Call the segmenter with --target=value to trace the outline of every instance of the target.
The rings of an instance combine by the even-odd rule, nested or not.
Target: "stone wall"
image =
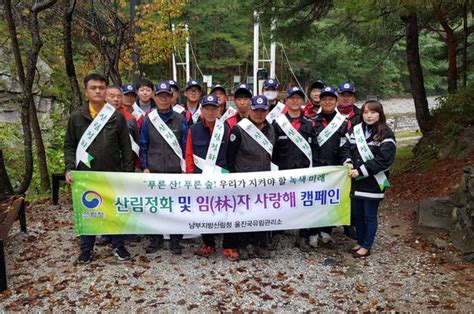
[[[21,122],[20,116],[21,100],[21,96],[22,90],[14,72],[12,74],[12,69],[15,69],[13,62],[14,58],[7,48],[0,47],[0,123]],[[37,64],[37,73],[33,87],[34,98],[38,114],[40,121],[49,122],[49,114],[55,109],[56,103],[54,97],[48,97],[42,94],[40,87],[46,87],[51,84],[51,78],[52,70],[49,65],[39,58]]]
[[[456,206],[452,212],[452,224],[450,234],[454,246],[464,253],[470,253],[474,252],[474,165],[464,167],[464,174],[459,191],[453,196],[453,201],[455,202]]]

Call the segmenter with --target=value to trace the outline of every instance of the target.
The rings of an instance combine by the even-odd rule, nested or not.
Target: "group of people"
[[[305,103],[306,95],[300,87],[289,87],[282,103],[279,99],[280,86],[276,79],[264,80],[262,95],[254,96],[250,87],[245,84],[239,84],[233,93],[235,108],[227,108],[226,88],[221,85],[213,85],[206,96],[201,85],[196,79],[188,81],[184,89],[185,103],[179,104],[180,88],[177,82],[168,79],[155,85],[145,78],[134,85],[108,86],[105,78],[98,74],[90,74],[84,80],[85,95],[89,101],[70,116],[65,137],[64,149],[66,168],[66,182],[72,183],[71,170],[158,173],[200,173],[222,168],[232,172],[249,172],[291,169],[333,165],[348,165],[348,174],[353,180],[351,194],[351,227],[345,228],[349,235],[353,226],[358,243],[350,250],[355,258],[369,256],[377,229],[377,209],[388,183],[388,169],[395,159],[396,144],[394,134],[387,125],[382,105],[377,101],[366,101],[360,110],[355,104],[356,87],[352,82],[345,82],[335,88],[320,80],[315,81],[307,91],[309,102]],[[228,233],[223,234],[222,253],[231,261],[253,257],[269,258],[272,250],[277,249],[281,231],[268,232]],[[331,240],[332,227],[300,229],[295,244],[302,252],[309,252],[317,239]],[[79,263],[87,263],[92,260],[95,236],[81,235]],[[114,255],[122,261],[131,256],[124,245],[125,235],[110,235],[107,240],[112,243]],[[203,234],[201,247],[194,253],[208,258],[216,252],[216,238],[214,234]],[[163,247],[163,235],[150,235],[146,253],[154,253]],[[183,249],[180,243],[183,235],[171,234],[170,249],[173,254],[181,254]]]

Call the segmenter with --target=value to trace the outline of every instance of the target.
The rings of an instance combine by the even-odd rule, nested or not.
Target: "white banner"
[[[341,166],[332,166],[291,170],[244,173],[216,174],[156,174],[89,172],[73,171],[73,201],[77,234],[195,234],[279,230],[344,225],[350,223],[350,189],[351,181],[347,173],[349,168]]]

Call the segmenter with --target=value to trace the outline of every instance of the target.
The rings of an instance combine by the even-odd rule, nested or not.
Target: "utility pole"
[[[276,43],[275,38],[276,20],[272,18],[271,29],[271,38],[270,57],[270,77],[274,79],[276,78],[275,68],[276,62]]]
[[[257,73],[259,65],[259,15],[256,10],[255,12],[254,10],[254,45],[253,66],[253,94],[254,96],[258,95],[258,84]]]
[[[177,75],[177,71],[176,60],[175,51],[176,47],[174,46],[173,45],[172,62],[172,66],[173,80],[177,82],[178,80]],[[172,25],[172,32],[174,36],[175,27],[173,23]]]
[[[190,67],[189,48],[189,31],[188,24],[185,24],[185,30],[187,34],[185,50],[186,60],[185,59],[186,65],[186,82],[190,80]]]

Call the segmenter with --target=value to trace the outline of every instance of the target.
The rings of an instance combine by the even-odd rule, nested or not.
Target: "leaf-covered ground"
[[[451,246],[446,233],[435,232],[431,240],[412,227],[414,203],[401,203],[393,199],[385,201],[380,212],[380,226],[372,256],[366,259],[354,259],[347,251],[353,243],[338,230],[335,231],[336,244],[332,247],[319,247],[310,253],[302,253],[293,246],[293,235],[289,232],[284,236],[279,249],[271,260],[255,259],[230,263],[219,254],[207,259],[195,257],[193,253],[200,243],[199,239],[186,240],[184,254],[180,256],[171,255],[167,249],[147,256],[143,249],[144,241],[127,245],[134,258],[122,263],[110,256],[111,248],[106,246],[96,246],[95,260],[87,266],[75,266],[75,261],[79,252],[73,229],[72,214],[69,203],[59,206],[37,205],[28,209],[28,234],[22,234],[17,226],[11,231],[6,248],[9,289],[0,295],[0,310],[21,311],[37,309],[44,310],[149,310],[158,309],[208,311],[233,310],[309,310],[313,311],[332,310],[396,310],[403,311],[426,310],[472,310],[474,306],[474,264],[465,263]],[[335,266],[326,266],[328,257],[337,261]]]

